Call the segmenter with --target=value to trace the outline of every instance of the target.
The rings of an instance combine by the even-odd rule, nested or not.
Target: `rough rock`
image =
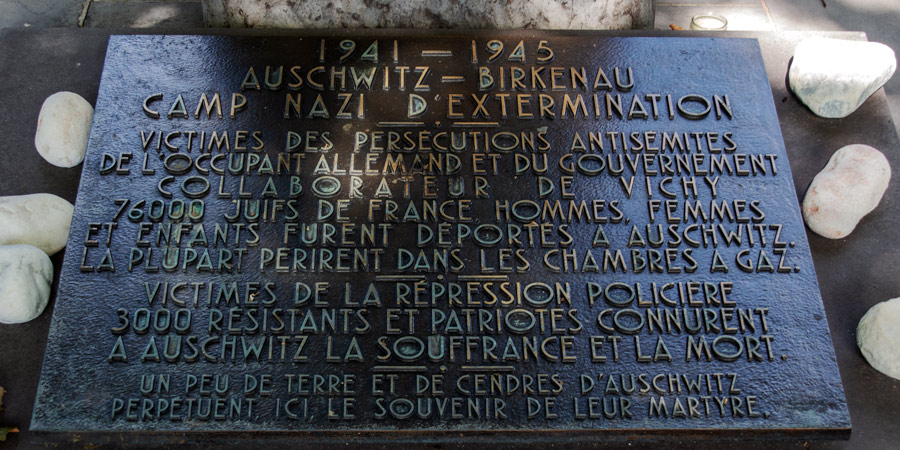
[[[74,206],[66,200],[51,194],[32,194],[28,195],[0,197],[0,245],[21,244],[28,244],[36,247],[51,255],[65,247],[74,210]]]
[[[83,161],[88,139],[93,113],[93,107],[83,98],[78,94],[63,91],[53,94],[44,101],[39,115],[37,129],[35,136],[35,147],[42,157],[55,166],[68,168],[76,166]]]
[[[863,355],[873,368],[895,379],[900,379],[900,330],[900,298],[895,298],[875,305],[866,313],[860,321],[857,328],[857,343]]]
[[[802,211],[805,222],[810,229],[821,236],[832,239],[839,239],[847,236],[853,231],[860,220],[877,206],[888,186],[891,174],[891,168],[885,156],[875,148],[861,144],[854,144],[843,147],[834,153],[824,169],[813,179],[803,201]]]
[[[896,58],[893,50],[886,45],[874,42],[856,41],[822,38],[811,38],[802,41],[796,47],[789,72],[789,82],[791,89],[812,112],[821,117],[830,118],[842,118],[852,113],[870,96],[890,79],[896,68]]]
[[[271,28],[395,28],[534,29],[652,29],[654,18],[653,2],[649,0],[571,0],[564,2],[557,0],[491,0],[469,1],[441,0],[424,1],[416,0],[377,0],[357,1],[339,0],[327,3],[305,0],[202,0],[205,24],[210,27]]]
[[[27,322],[39,316],[45,308],[48,302],[51,289],[50,285],[53,277],[53,266],[48,256],[42,251],[34,246],[21,244],[0,246],[0,323],[10,324]]]

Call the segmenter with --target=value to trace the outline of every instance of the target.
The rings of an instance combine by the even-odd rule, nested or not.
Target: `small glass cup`
[[[690,27],[691,30],[700,31],[726,31],[728,23],[725,17],[717,14],[709,13],[692,16]]]

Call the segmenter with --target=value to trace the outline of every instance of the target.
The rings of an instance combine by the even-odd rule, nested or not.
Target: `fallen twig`
[[[83,4],[82,10],[80,15],[78,18],[77,24],[79,28],[83,27],[85,21],[88,13],[89,8],[93,0],[85,0]]]

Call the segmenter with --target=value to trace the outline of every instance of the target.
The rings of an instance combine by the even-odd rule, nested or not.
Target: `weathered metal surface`
[[[378,39],[378,50],[366,53],[376,38],[324,39],[319,38],[148,36],[111,38],[32,424],[43,431],[330,431],[347,437],[390,438],[417,433],[424,439],[452,440],[457,432],[510,436],[527,429],[546,438],[603,434],[744,433],[809,436],[841,435],[849,429],[849,419],[769,88],[755,40],[558,37],[497,40],[465,37]],[[390,223],[386,245],[380,228],[361,246],[358,226],[344,247],[365,252],[370,266],[351,273],[306,270],[294,265],[295,250],[338,249],[341,223]],[[449,174],[382,174],[387,153],[394,157],[437,156]],[[274,174],[258,162],[249,173],[237,168],[251,154],[271,157],[275,172],[291,132],[315,140],[310,150],[284,152],[291,173]],[[430,287],[460,283],[461,300],[401,300],[397,289],[421,279]],[[249,146],[264,141],[262,150],[186,151],[187,141],[227,131],[232,147],[241,129]],[[157,230],[184,224],[177,269],[163,269]],[[453,200],[447,185],[460,181],[471,209],[450,202],[442,220],[424,220],[422,202]],[[496,218],[497,201],[533,201],[542,209],[548,200],[545,217]],[[150,218],[179,200],[204,206],[195,219]],[[303,243],[298,240],[302,229],[335,224],[337,242]],[[422,224],[437,230],[437,222],[451,222],[445,243],[416,244]],[[203,95],[221,94],[223,118],[194,116]],[[400,133],[396,145],[420,148],[389,153],[371,148],[377,133]],[[229,219],[239,198],[242,209],[260,199],[269,219]],[[345,220],[317,219],[321,199],[335,205],[346,198]],[[330,282],[320,302],[294,303],[294,297],[316,282]],[[208,299],[235,282],[241,304],[211,305]],[[653,293],[667,285],[668,298],[694,290],[694,302],[669,306]],[[398,250],[427,251],[419,266],[396,263]],[[297,392],[302,375],[325,377],[320,392]],[[441,142],[442,131],[464,143],[447,152],[422,149]],[[365,69],[376,66],[372,89],[348,87]],[[448,269],[434,269],[433,250],[448,250]],[[684,150],[654,150],[665,139],[680,137]],[[397,224],[384,215],[386,199],[399,203]],[[515,169],[544,158],[549,172]],[[491,295],[507,295],[518,298],[512,305],[491,304]],[[701,214],[722,218],[685,220],[686,204]],[[563,220],[552,208],[558,199],[575,217]],[[482,243],[456,231],[481,227]],[[301,94],[299,119],[285,98]],[[271,393],[259,393],[262,376],[271,374]],[[229,231],[225,244],[216,241],[215,224]],[[322,191],[336,179],[343,187],[335,196]],[[265,72],[283,65],[281,85]],[[586,154],[582,167],[567,173],[568,164]],[[284,248],[286,272],[279,271],[278,248]],[[429,104],[417,115],[413,94]],[[233,268],[217,265],[230,249]],[[730,232],[741,233],[741,243],[726,244]],[[552,183],[554,191],[541,198],[541,183]],[[176,131],[167,150],[158,138]],[[160,294],[180,283],[165,305]],[[505,243],[491,244],[497,224]],[[361,182],[359,198],[351,194],[354,177]],[[382,177],[392,198],[378,195]],[[220,398],[221,418],[208,410]],[[406,209],[416,203],[421,224]],[[567,282],[572,300],[559,300]],[[297,224],[284,244],[286,223]],[[620,98],[623,113],[607,110]],[[196,256],[183,269],[184,251]],[[248,316],[267,317],[257,328]],[[229,118],[230,105],[247,102]],[[188,118],[179,118],[179,94]],[[567,259],[577,270],[558,269]],[[578,153],[576,132],[587,149]],[[256,296],[245,288],[260,282]],[[473,392],[482,376],[484,393]],[[597,269],[584,261],[590,251]],[[256,91],[249,67],[261,85]],[[207,242],[196,233],[203,224]]]

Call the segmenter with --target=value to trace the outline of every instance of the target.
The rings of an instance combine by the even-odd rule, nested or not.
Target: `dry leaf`
[[[19,429],[15,427],[0,427],[0,442],[5,441],[8,433],[14,433],[19,432]],[[2,411],[2,404],[3,396],[6,391],[0,386],[0,411]]]
[[[5,441],[8,433],[15,433],[19,432],[19,429],[15,427],[0,427],[0,442],[1,442]]]

